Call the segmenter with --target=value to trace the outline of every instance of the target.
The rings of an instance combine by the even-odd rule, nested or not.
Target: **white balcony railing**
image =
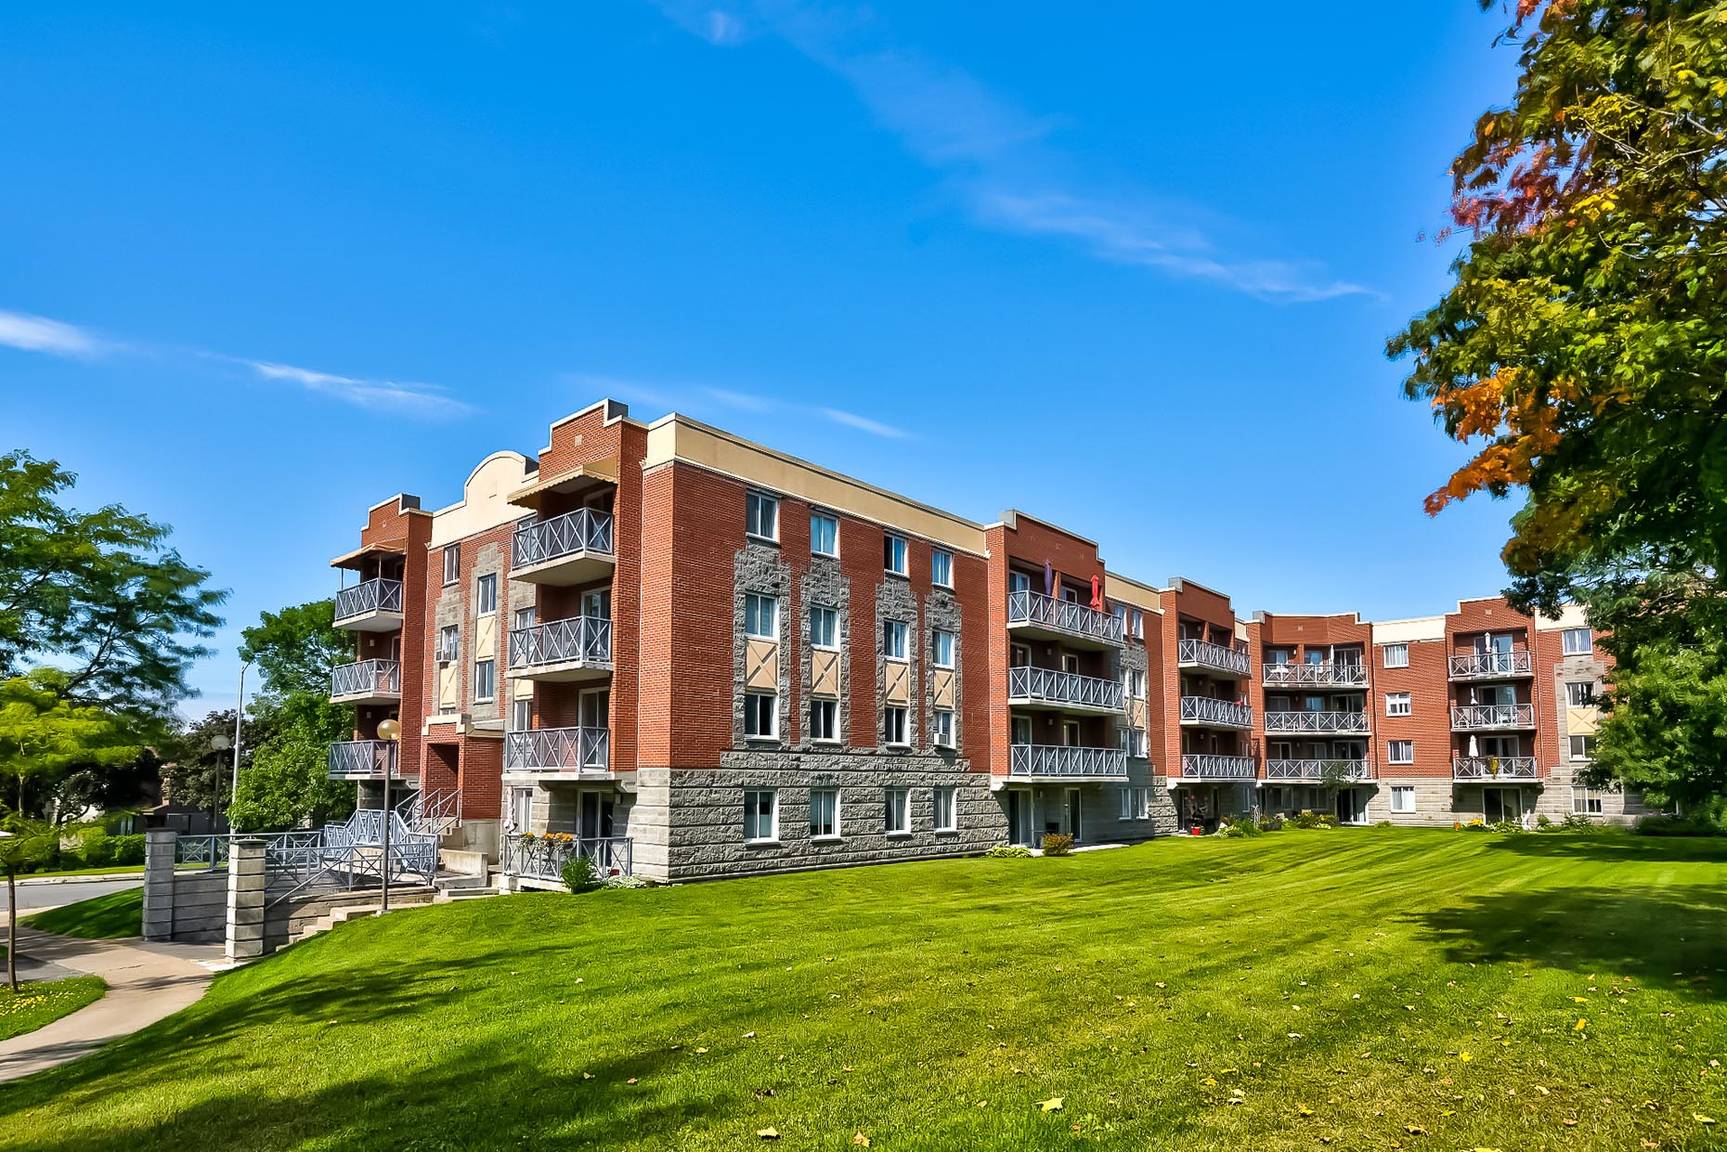
[[[1460,731],[1524,729],[1534,728],[1532,704],[1469,705],[1452,708],[1452,729]]]
[[[1010,702],[1035,702],[1088,707],[1114,711],[1123,710],[1124,687],[1120,681],[1048,669],[1022,666],[1009,669],[1008,695]]]
[[[610,514],[593,509],[584,508],[516,529],[512,536],[512,568],[524,568],[578,553],[595,554],[609,556],[613,554],[613,519]]]
[[[1293,711],[1268,711],[1264,713],[1265,732],[1270,733],[1343,733],[1366,734],[1370,729],[1370,718],[1365,711]]]
[[[338,591],[335,601],[334,619],[336,623],[376,612],[390,612],[399,613],[403,611],[403,586],[401,581],[381,578],[375,578]]]
[[[1533,756],[1454,756],[1454,781],[1536,780],[1539,774],[1536,761]]]
[[[1014,776],[1045,778],[1090,777],[1127,777],[1127,753],[1118,749],[1091,747],[1015,744],[1010,747],[1010,774]]]
[[[1267,759],[1266,764],[1266,778],[1271,781],[1318,782],[1328,778],[1346,781],[1364,781],[1373,779],[1373,763],[1365,759],[1337,759],[1315,758],[1311,759]]]
[[[1368,672],[1365,665],[1358,663],[1326,663],[1268,663],[1263,666],[1262,682],[1266,687],[1289,686],[1332,687],[1364,687],[1368,682]]]
[[[1179,719],[1183,722],[1203,723],[1243,729],[1252,728],[1252,709],[1248,706],[1212,697],[1182,696],[1179,700]]]
[[[401,691],[401,664],[397,660],[373,659],[337,666],[331,672],[331,696],[336,699],[359,696],[371,697],[384,696],[399,696]]]
[[[609,770],[609,729],[604,727],[570,727],[522,730],[505,734],[504,764],[505,770],[573,771],[590,770],[603,772]]]
[[[1247,676],[1249,672],[1249,656],[1246,650],[1195,639],[1183,639],[1178,641],[1178,662],[1182,665],[1194,665],[1232,676]]]
[[[578,616],[510,631],[509,667],[513,670],[575,662],[606,664],[611,661],[612,639],[611,619],[604,617]]]
[[[328,760],[328,775],[332,778],[382,776],[387,774],[394,775],[397,758],[397,741],[373,739],[332,743],[329,747]]]
[[[1508,651],[1478,652],[1462,655],[1454,655],[1449,658],[1449,676],[1454,679],[1490,678],[1529,675],[1532,671],[1531,653],[1526,649],[1515,649]]]
[[[1124,626],[1121,618],[1113,614],[1096,610],[1085,605],[1026,590],[1009,593],[1007,609],[1008,625],[1024,624],[1040,626],[1078,637],[1114,644],[1123,643]]]
[[[1253,757],[1215,754],[1190,754],[1181,756],[1181,777],[1185,779],[1224,780],[1252,780],[1257,775]]]

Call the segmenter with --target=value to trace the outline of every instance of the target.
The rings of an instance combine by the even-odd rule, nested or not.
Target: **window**
[[[932,661],[935,667],[942,668],[952,668],[954,664],[955,638],[953,633],[941,630],[935,630],[932,637]]]
[[[1413,786],[1392,786],[1391,791],[1391,812],[1396,813],[1415,813],[1416,807],[1415,790]]]
[[[1412,713],[1411,693],[1406,692],[1393,692],[1386,694],[1386,713],[1387,717],[1408,716]]]
[[[493,700],[495,692],[495,662],[490,659],[476,661],[474,669],[474,687],[473,698],[476,702]]]
[[[890,706],[884,709],[884,742],[888,745],[908,745],[907,730],[908,709],[901,706]]]
[[[778,601],[773,597],[748,592],[745,597],[745,630],[747,635],[753,638],[773,640],[778,640],[777,615]]]
[[[1019,745],[1031,745],[1033,737],[1033,732],[1031,718],[1024,716],[1012,716],[1010,720],[1010,739],[1012,744]]]
[[[747,842],[771,842],[777,840],[777,793],[772,790],[745,790],[744,795],[744,835]]]
[[[837,789],[813,789],[810,793],[810,816],[809,820],[810,836],[814,838],[839,838],[839,794]]]
[[[750,536],[769,541],[777,541],[777,520],[778,502],[776,498],[755,492],[749,492],[746,497],[746,533]]]
[[[1123,821],[1147,819],[1150,814],[1150,790],[1142,787],[1125,787],[1120,790],[1121,807],[1120,805],[1119,819]]]
[[[944,550],[937,549],[932,552],[932,583],[938,586],[950,588],[954,585],[952,576],[953,558],[952,554]]]
[[[532,728],[532,697],[511,700],[509,719],[509,731],[526,731]]]
[[[1569,759],[1576,761],[1590,761],[1593,757],[1593,749],[1596,738],[1592,735],[1570,735],[1568,739],[1569,747]]]
[[[1131,612],[1131,634],[1133,637],[1143,639],[1144,635],[1144,619],[1142,611],[1136,609]]]
[[[810,522],[811,548],[812,554],[833,557],[838,557],[838,523],[835,517],[819,513],[812,513]]]
[[[1145,734],[1135,729],[1126,727],[1118,729],[1120,749],[1129,756],[1143,758],[1145,754]]]
[[[1146,679],[1144,670],[1134,669],[1127,669],[1124,674],[1124,689],[1129,699],[1137,700],[1144,699],[1146,692]]]
[[[459,652],[459,636],[458,625],[448,625],[440,628],[436,650],[436,658],[439,663],[452,663],[457,660]]]
[[[1562,631],[1562,654],[1567,655],[1588,655],[1593,651],[1592,636],[1592,631],[1586,627],[1580,629],[1566,629]]]
[[[443,551],[443,581],[445,585],[453,584],[459,582],[460,566],[460,546],[456,544],[446,545]]]
[[[884,829],[888,835],[902,835],[910,833],[909,790],[901,788],[885,789]]]
[[[1388,763],[1395,764],[1414,764],[1413,740],[1390,740],[1388,744]]]
[[[1571,790],[1572,806],[1572,813],[1580,815],[1600,815],[1604,813],[1603,797],[1597,793],[1585,787],[1572,786]]]
[[[810,624],[810,641],[813,648],[834,649],[839,648],[837,636],[837,610],[831,607],[816,605],[811,607]]]
[[[747,739],[774,739],[777,734],[777,694],[764,692],[746,692],[745,697],[744,732]]]
[[[532,800],[533,790],[528,788],[512,788],[510,792],[509,821],[510,830],[519,833],[527,833],[532,827]]]
[[[496,613],[498,609],[498,578],[496,573],[478,576],[476,582],[476,611],[478,615],[488,615]]]
[[[906,660],[907,625],[902,621],[886,620],[883,624],[883,654],[886,659]]]
[[[513,615],[513,629],[518,630],[535,627],[537,616],[537,611],[534,605],[522,608],[516,609]]]
[[[933,808],[934,830],[938,832],[948,832],[957,830],[956,813],[956,789],[952,787],[938,787],[933,790]]]
[[[1010,648],[1010,667],[1025,667],[1030,665],[1031,659],[1031,651],[1028,645],[1012,644]]]
[[[812,699],[810,706],[809,737],[812,741],[837,742],[837,701],[830,699]]]
[[[1399,644],[1388,644],[1383,647],[1383,667],[1388,668],[1407,668],[1409,664],[1409,651],[1407,642]]]
[[[1595,705],[1595,686],[1593,682],[1567,682],[1565,686],[1568,705],[1574,707],[1586,707]]]
[[[933,729],[932,738],[933,745],[950,748],[954,746],[953,723],[955,714],[950,710],[938,709],[933,711],[932,722]]]
[[[884,537],[884,568],[889,573],[904,576],[908,574],[907,559],[907,542],[905,538],[889,534]]]

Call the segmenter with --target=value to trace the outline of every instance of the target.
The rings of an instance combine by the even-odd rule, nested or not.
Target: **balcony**
[[[1540,774],[1534,756],[1456,756],[1454,760],[1454,782],[1467,782],[1471,783],[1508,781],[1512,782],[1537,780]]]
[[[1237,730],[1246,730],[1252,728],[1252,709],[1248,706],[1210,697],[1184,696],[1179,698],[1179,720],[1182,725]]]
[[[1326,663],[1267,663],[1262,668],[1262,684],[1267,687],[1360,688],[1368,684],[1368,669],[1363,663]]]
[[[1007,608],[1007,625],[1014,635],[1055,640],[1074,648],[1105,649],[1122,645],[1124,628],[1121,617],[1093,609],[1086,605],[1059,599],[1027,590],[1009,593]]]
[[[509,633],[509,675],[514,678],[549,681],[574,681],[598,679],[609,676],[612,670],[612,628],[610,618],[579,616],[514,630]]]
[[[1088,747],[1015,744],[1010,747],[1010,779],[1080,781],[1125,779],[1127,775],[1127,754],[1119,749]]]
[[[533,729],[506,733],[503,765],[506,771],[538,772],[580,775],[609,773],[609,729],[604,727],[569,727]]]
[[[1180,779],[1190,781],[1232,781],[1253,780],[1256,776],[1256,766],[1252,757],[1214,754],[1188,754],[1182,754]]]
[[[1462,655],[1454,655],[1449,658],[1449,679],[1454,680],[1486,680],[1529,677],[1533,675],[1531,655],[1527,649],[1513,649],[1509,651],[1479,652]]]
[[[1522,730],[1535,728],[1532,704],[1519,704],[1471,705],[1452,707],[1451,712],[1451,726],[1454,731],[1477,731]]]
[[[1265,732],[1270,733],[1318,733],[1367,734],[1370,730],[1370,717],[1366,712],[1346,711],[1268,711],[1264,713]]]
[[[1195,639],[1183,639],[1178,641],[1178,665],[1184,669],[1197,669],[1228,678],[1243,678],[1249,676],[1249,655],[1245,650]]]
[[[395,703],[401,700],[401,665],[397,660],[373,659],[337,666],[332,671],[330,701],[341,704],[372,705]]]
[[[1014,706],[1052,708],[1070,712],[1119,713],[1123,710],[1124,689],[1120,681],[1033,667],[1009,668],[1008,703]]]
[[[399,630],[402,626],[403,600],[403,583],[398,580],[375,578],[338,591],[335,601],[333,625],[340,629],[355,631],[384,632]]]
[[[612,515],[597,510],[584,508],[517,529],[512,536],[511,578],[539,584],[561,586],[584,583],[608,577],[615,563]]]
[[[398,745],[396,741],[372,739],[331,743],[328,754],[328,775],[330,779],[365,780],[381,779],[387,774],[395,778],[401,778],[397,772],[397,759]]]
[[[1266,780],[1274,782],[1320,783],[1328,780],[1342,782],[1365,782],[1374,779],[1374,769],[1371,761],[1364,759],[1267,759],[1266,764]]]

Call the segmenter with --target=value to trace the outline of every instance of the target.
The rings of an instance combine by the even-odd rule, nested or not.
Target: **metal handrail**
[[[181,835],[176,836],[174,843],[176,865],[201,865],[210,870],[225,866],[229,857],[230,836],[226,834]]]
[[[1181,774],[1182,778],[1207,779],[1253,779],[1257,775],[1253,757],[1216,754],[1183,754],[1181,758]]]
[[[512,568],[521,568],[579,553],[586,553],[610,556],[614,553],[613,532],[613,519],[610,514],[590,508],[584,508],[518,528],[512,535]]]
[[[1178,664],[1197,664],[1201,666],[1242,676],[1248,675],[1250,666],[1249,653],[1243,648],[1236,648],[1197,639],[1183,639],[1178,641]]]
[[[1362,663],[1291,663],[1268,663],[1263,666],[1263,684],[1268,687],[1283,686],[1335,686],[1352,687],[1365,686],[1368,682],[1368,668]]]
[[[1252,724],[1252,710],[1249,706],[1211,697],[1183,696],[1179,698],[1179,719],[1183,721],[1211,722],[1242,728],[1250,728]]]
[[[1344,780],[1372,780],[1375,767],[1370,759],[1344,758],[1333,759],[1317,758],[1313,759],[1267,759],[1266,764],[1266,779],[1275,781],[1288,780],[1317,781],[1325,778],[1329,770],[1336,770]]]
[[[1525,729],[1534,727],[1532,705],[1527,703],[1511,704],[1457,706],[1452,708],[1452,729],[1457,730]]]
[[[1057,745],[1014,744],[1010,748],[1010,774],[1018,776],[1047,777],[1100,776],[1125,777],[1127,773],[1127,754],[1121,749]]]
[[[1028,700],[1093,707],[1119,711],[1123,708],[1124,691],[1121,681],[1043,668],[1020,666],[1009,669],[1008,695],[1010,700]]]
[[[1538,778],[1538,767],[1534,756],[1461,756],[1454,758],[1454,780],[1532,780]]]
[[[596,870],[601,876],[633,874],[633,840],[628,837],[573,837],[564,840],[555,836],[535,836],[508,833],[502,840],[500,853],[503,870],[509,873],[547,880],[561,880],[564,863],[583,855],[594,861]]]
[[[1286,711],[1266,711],[1263,716],[1266,732],[1364,733],[1370,730],[1370,719],[1366,711],[1316,711],[1290,710]]]
[[[360,695],[401,694],[401,664],[398,660],[370,659],[337,666],[331,670],[331,697],[336,698]]]
[[[612,654],[612,621],[607,617],[578,616],[510,630],[509,668],[514,669],[574,661],[609,664]]]
[[[329,747],[328,760],[328,776],[333,777],[396,774],[397,741],[370,739],[331,743]]]
[[[1532,670],[1531,652],[1525,648],[1515,648],[1508,651],[1475,652],[1463,655],[1454,655],[1449,658],[1449,676],[1454,677],[1482,677],[1529,674]]]
[[[381,578],[375,578],[338,591],[335,599],[334,620],[339,621],[373,612],[386,611],[403,612],[403,585],[401,581]]]
[[[605,771],[609,769],[609,728],[593,726],[531,729],[506,733],[503,764],[506,770],[594,770]]]
[[[1024,623],[1044,626],[1073,635],[1119,644],[1123,642],[1124,626],[1122,619],[1114,614],[1097,610],[1086,605],[1026,590],[1020,590],[1008,594],[1007,617],[1009,625]]]

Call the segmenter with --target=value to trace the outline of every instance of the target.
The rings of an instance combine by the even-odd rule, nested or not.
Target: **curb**
[[[129,872],[127,873],[95,874],[72,876],[50,876],[19,877],[16,882],[21,887],[27,886],[109,882],[135,880],[142,884],[144,876],[143,872]]]

